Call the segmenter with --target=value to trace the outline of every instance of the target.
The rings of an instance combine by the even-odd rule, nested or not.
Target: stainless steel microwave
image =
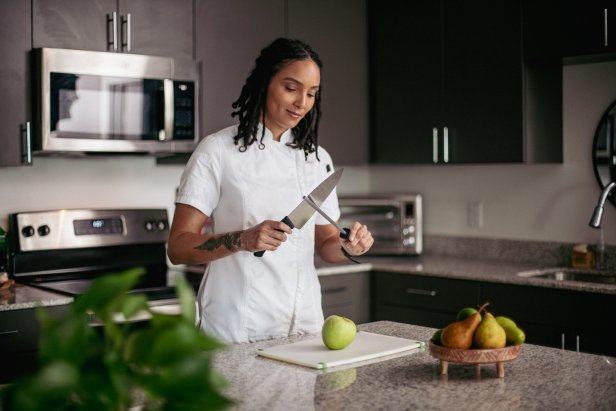
[[[131,54],[45,48],[35,50],[35,66],[37,82],[36,125],[36,138],[33,143],[34,153],[148,153],[157,154],[191,152],[198,142],[198,97],[199,89],[197,64],[191,61],[180,64],[171,58]]]
[[[339,202],[341,213],[340,224],[348,227],[352,222],[357,221],[367,225],[374,239],[374,244],[368,254],[375,255],[418,255],[422,253],[423,247],[422,222],[422,196],[418,194],[389,194],[385,195],[339,196]]]

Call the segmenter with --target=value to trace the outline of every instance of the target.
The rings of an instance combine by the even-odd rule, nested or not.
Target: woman
[[[338,231],[318,213],[299,230],[293,230],[279,221],[334,170],[330,155],[318,145],[318,126],[320,115],[320,58],[310,47],[300,41],[280,38],[263,49],[236,102],[232,116],[239,116],[239,125],[229,127],[206,137],[192,155],[181,178],[169,240],[168,255],[173,264],[208,264],[198,295],[201,329],[227,342],[246,342],[318,331],[323,323],[320,288],[314,265],[314,251],[327,262],[346,262],[343,250],[351,256],[362,255],[372,246],[373,239],[366,226],[356,222],[351,225],[349,240],[340,240]],[[336,220],[340,215],[335,190],[322,204],[323,210]],[[215,223],[215,234],[206,234],[203,230],[211,215]],[[266,250],[264,257],[255,257],[252,252]]]

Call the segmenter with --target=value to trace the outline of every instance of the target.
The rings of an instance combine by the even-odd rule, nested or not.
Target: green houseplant
[[[76,298],[67,315],[60,317],[51,317],[40,307],[38,314],[42,329],[38,368],[35,372],[20,379],[1,390],[3,410],[86,410],[91,411],[126,410],[134,406],[142,410],[214,410],[226,408],[232,402],[221,393],[226,381],[211,368],[212,352],[225,346],[201,332],[195,325],[195,303],[193,291],[183,278],[177,278],[176,287],[181,306],[181,315],[164,315],[151,311],[143,294],[128,294],[145,270],[136,268],[96,279],[86,293]],[[143,311],[149,312],[151,319],[139,325],[114,322],[114,316],[121,312],[127,319]],[[93,315],[102,326],[93,328],[87,320]]]

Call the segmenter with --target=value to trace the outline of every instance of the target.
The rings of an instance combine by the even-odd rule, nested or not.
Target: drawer
[[[370,272],[361,272],[359,273],[349,273],[324,276],[320,276],[319,280],[321,284],[322,302],[323,312],[326,319],[330,315],[337,315],[346,317],[351,319],[357,324],[365,323],[370,321]]]
[[[32,351],[37,350],[40,337],[40,328],[39,321],[36,314],[37,310],[33,308],[29,309],[13,310],[0,312],[0,352],[4,353],[14,353]],[[65,305],[55,307],[46,307],[45,311],[52,315],[56,315],[63,312],[67,309]]]
[[[323,307],[361,301],[368,303],[369,297],[369,273],[354,273],[331,275],[318,277],[321,284],[322,302]]]
[[[426,276],[378,272],[374,274],[375,294],[375,304],[398,305],[454,313],[465,307],[475,307],[479,302],[479,293],[480,287],[478,282],[462,280],[437,278]]]
[[[24,310],[17,310],[5,311],[0,313],[0,352],[7,353],[11,353],[23,351],[34,350],[37,348],[39,335],[39,326],[35,309],[26,309]]]

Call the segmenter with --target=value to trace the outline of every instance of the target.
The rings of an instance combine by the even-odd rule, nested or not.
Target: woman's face
[[[284,65],[272,79],[268,87],[265,118],[265,125],[272,133],[275,140],[279,141],[282,134],[288,129],[295,127],[304,116],[312,109],[320,83],[320,69],[313,60],[295,60]]]

